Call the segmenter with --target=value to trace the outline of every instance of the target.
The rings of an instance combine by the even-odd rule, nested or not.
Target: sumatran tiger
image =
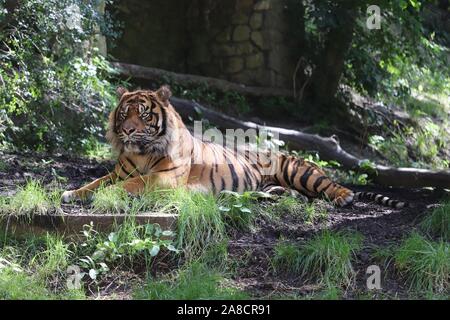
[[[219,144],[203,141],[191,135],[179,115],[172,106],[169,100],[171,93],[166,85],[155,91],[141,90],[130,92],[123,88],[118,88],[119,101],[118,106],[110,113],[107,137],[113,148],[119,153],[117,164],[112,172],[76,190],[65,191],[62,196],[64,203],[72,200],[89,198],[100,185],[111,184],[121,181],[124,189],[131,194],[137,194],[157,188],[173,188],[184,186],[190,189],[217,194],[226,189],[237,192],[252,191],[272,191],[278,189],[293,189],[309,197],[316,197],[322,194],[339,206],[350,204],[355,199],[366,199],[395,208],[405,207],[406,203],[393,200],[378,194],[359,192],[355,192],[332,181],[318,166],[301,158],[278,153],[271,156],[263,156],[250,152],[237,152]]]

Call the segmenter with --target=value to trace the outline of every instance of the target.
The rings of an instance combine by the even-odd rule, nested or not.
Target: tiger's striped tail
[[[381,205],[382,205],[398,209],[402,208],[409,207],[409,203],[407,202],[402,202],[397,200],[393,200],[388,197],[381,194],[378,194],[370,192],[356,192],[354,196],[354,200],[368,200],[373,201]]]

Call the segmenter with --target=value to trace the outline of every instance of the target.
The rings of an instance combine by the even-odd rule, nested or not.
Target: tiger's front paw
[[[342,207],[347,205],[353,202],[354,194],[353,192],[347,189],[340,192],[340,193],[334,200],[333,202],[339,206]]]
[[[68,203],[78,198],[75,191],[73,190],[66,190],[68,191],[64,191],[61,197],[62,202],[64,203]]]

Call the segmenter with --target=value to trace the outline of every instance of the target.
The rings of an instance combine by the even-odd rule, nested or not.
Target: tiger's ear
[[[171,91],[168,85],[162,85],[156,92],[156,93],[159,99],[163,102],[167,104],[168,100],[172,95]]]
[[[120,99],[123,95],[124,94],[128,92],[128,90],[126,88],[119,86],[116,90],[118,96]]]

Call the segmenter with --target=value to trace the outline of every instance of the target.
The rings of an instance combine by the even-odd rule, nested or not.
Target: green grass
[[[29,180],[25,186],[19,187],[17,192],[12,197],[6,198],[4,196],[0,202],[0,212],[8,214],[22,215],[23,214],[45,214],[53,209],[59,209],[60,194],[59,191],[55,191],[48,193],[42,186],[40,182],[33,180]]]
[[[421,226],[424,231],[432,235],[440,237],[446,241],[450,241],[450,200],[447,200],[438,207],[436,208],[422,221]]]
[[[51,276],[55,274],[61,274],[65,273],[67,268],[69,264],[69,260],[73,253],[69,249],[69,244],[65,243],[61,237],[54,235],[47,234],[45,240],[45,249],[39,252],[32,258],[30,262],[30,266],[36,270],[36,275],[44,279],[46,279]]]
[[[280,243],[275,247],[275,253],[272,261],[274,266],[275,270],[281,270],[300,275],[310,280],[317,280],[322,283],[331,283],[337,285],[350,285],[354,276],[352,261],[356,252],[361,249],[362,239],[360,235],[355,233],[348,233],[324,231],[302,244],[297,246],[292,244]]]
[[[277,273],[282,273],[284,272],[296,274],[301,272],[300,266],[301,260],[300,262],[301,257],[300,250],[299,246],[285,241],[279,241],[274,248],[274,255],[271,262],[274,269]]]
[[[37,237],[31,235],[27,237],[19,239],[1,237],[0,246],[0,300],[5,299],[81,299],[85,298],[83,290],[71,290],[65,289],[65,272],[70,259],[70,254],[68,250],[68,245],[59,237],[51,235]],[[63,287],[58,285],[58,291],[53,292],[49,288],[50,283],[54,283],[62,280]]]
[[[312,202],[308,203],[302,202],[298,199],[294,197],[290,196],[283,196],[272,206],[270,210],[277,216],[290,215],[300,218],[307,223],[311,224],[316,222],[327,217],[328,213],[326,208],[321,200],[316,200]]]
[[[111,159],[112,157],[112,152],[111,147],[109,144],[98,141],[96,138],[90,138],[83,141],[84,151],[87,157],[95,159],[103,160],[106,159]]]
[[[130,208],[130,204],[131,200],[126,191],[126,190],[119,185],[115,185],[111,186],[101,187],[95,192],[92,203],[92,207],[94,212],[105,213],[110,213],[117,214],[126,212]]]
[[[236,229],[248,231],[253,228],[257,212],[256,200],[261,197],[262,193],[252,192],[245,192],[241,194],[229,191],[223,191],[217,201],[218,208],[222,213],[225,222],[228,227]]]
[[[9,166],[5,161],[1,160],[0,161],[0,171],[6,171],[9,167]]]
[[[441,293],[449,290],[450,264],[450,251],[448,242],[441,241],[437,242],[430,241],[417,233],[414,233],[407,238],[395,252],[394,258],[395,266],[400,273],[404,276],[411,289],[418,291],[434,292]]]
[[[189,191],[182,189],[177,189],[169,195],[169,203],[174,207],[179,214],[177,222],[177,243],[178,247],[183,249],[187,257],[193,257],[201,255],[204,249],[208,247],[222,242],[226,237],[225,224],[223,220],[222,214],[217,205],[214,196],[210,194],[206,195]]]
[[[149,279],[146,285],[142,288],[135,291],[134,298],[139,299],[148,299],[152,300],[157,299],[191,300],[198,299],[218,299],[223,300],[234,299],[249,299],[247,294],[234,288],[224,285],[224,278],[220,274],[200,263],[194,262],[186,268],[181,270],[175,275],[162,280]]]
[[[302,216],[304,212],[303,204],[293,197],[289,196],[283,196],[277,201],[276,205],[273,206],[272,209],[276,214],[280,215],[291,214],[297,216]]]
[[[57,294],[53,293],[46,287],[44,282],[31,275],[28,275],[23,272],[19,272],[9,269],[0,270],[0,300],[47,300],[54,299],[52,300],[71,299],[69,300],[78,299],[84,299],[85,297],[84,293],[80,290],[67,290]]]

